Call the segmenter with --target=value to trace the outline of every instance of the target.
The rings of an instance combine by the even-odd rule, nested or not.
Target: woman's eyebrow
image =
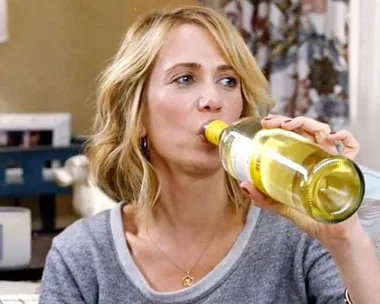
[[[181,63],[178,63],[165,70],[167,71],[164,71],[168,73],[179,68],[183,67],[183,68],[200,69],[201,67],[202,66],[198,63],[192,62],[185,62]]]

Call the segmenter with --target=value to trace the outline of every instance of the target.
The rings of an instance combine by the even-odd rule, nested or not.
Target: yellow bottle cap
[[[227,128],[229,125],[224,122],[220,120],[214,120],[207,124],[207,125],[205,129],[205,136],[207,140],[215,145],[219,145],[220,136],[223,130]]]

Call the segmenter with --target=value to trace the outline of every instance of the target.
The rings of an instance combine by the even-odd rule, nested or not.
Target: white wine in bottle
[[[330,153],[304,137],[293,132],[281,129],[263,129],[259,118],[249,117],[240,120],[229,125],[219,120],[214,120],[204,125],[204,133],[207,140],[218,146],[223,167],[230,175],[241,181],[250,181],[262,192],[275,200],[285,204],[300,211],[321,222],[336,223],[346,219],[356,212],[362,201],[365,187],[363,175],[357,165],[349,159],[343,156]]]

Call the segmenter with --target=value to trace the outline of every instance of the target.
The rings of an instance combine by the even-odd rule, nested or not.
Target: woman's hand
[[[317,239],[328,248],[332,248],[339,247],[344,244],[353,242],[358,239],[362,238],[365,233],[359,222],[357,214],[355,214],[345,221],[337,224],[327,224],[321,223],[298,211],[274,200],[264,195],[249,182],[242,182],[240,186],[244,189],[251,198],[254,204],[262,208],[273,211],[289,219],[297,225],[308,234]],[[271,115],[262,120],[263,127],[268,129],[273,128],[281,128],[286,130],[290,130],[310,139],[325,149],[333,153],[339,153],[352,159],[359,153],[359,144],[350,132],[346,131],[331,132],[330,126],[307,117],[297,117],[293,119],[283,116]],[[342,144],[340,151],[337,151],[336,145],[338,143]]]

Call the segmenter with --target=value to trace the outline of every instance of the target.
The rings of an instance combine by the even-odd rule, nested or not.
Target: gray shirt
[[[54,239],[52,247],[48,255],[43,276],[40,304],[66,303],[70,304],[93,303],[247,303],[344,303],[343,296],[344,287],[330,254],[316,241],[312,239],[287,220],[266,211],[254,207],[250,208],[245,226],[230,251],[214,270],[192,286],[176,292],[157,292],[150,287],[132,259],[124,236],[121,213],[121,203],[114,208],[87,219],[77,221]]]

